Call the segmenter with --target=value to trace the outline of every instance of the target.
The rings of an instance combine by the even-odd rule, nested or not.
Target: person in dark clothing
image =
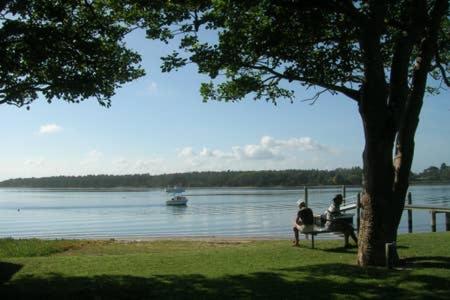
[[[293,246],[299,247],[299,233],[301,232],[308,231],[312,231],[314,226],[313,213],[311,209],[306,207],[306,206],[305,202],[301,201],[298,206],[299,208],[293,229],[294,233],[295,240],[293,242]]]

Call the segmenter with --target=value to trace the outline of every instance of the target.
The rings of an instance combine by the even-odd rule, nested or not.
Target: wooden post
[[[446,231],[450,231],[450,213],[446,212],[445,215],[445,229]]]
[[[360,219],[361,199],[361,193],[359,193],[357,194],[356,211],[356,225],[357,231],[359,234],[360,226]]]
[[[385,247],[386,267],[389,269],[392,269],[394,265],[394,257],[395,249],[396,245],[395,242],[391,242],[393,243],[387,243],[386,242]]]
[[[412,209],[408,209],[408,232],[411,233],[413,232],[413,226],[412,213]],[[407,199],[408,206],[412,204],[412,196],[411,192],[408,192]]]
[[[435,211],[431,211],[431,228],[432,232],[436,232],[436,213]]]
[[[304,190],[304,201],[306,205],[307,208],[308,206],[308,189],[305,185]]]
[[[344,185],[343,184],[342,189],[343,205],[347,204],[346,203],[346,186]]]

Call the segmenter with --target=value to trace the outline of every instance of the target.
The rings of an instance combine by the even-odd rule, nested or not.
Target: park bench
[[[311,235],[311,247],[313,250],[315,246],[314,243],[314,239],[316,235],[325,233],[329,233],[336,234],[342,236],[343,236],[342,232],[336,231],[331,231],[324,227],[324,223],[323,220],[320,215],[314,215],[314,225],[312,229],[299,231],[303,234],[308,238],[309,235]],[[353,218],[354,214],[342,214],[342,215],[335,218],[336,219],[342,220],[351,224],[353,224]]]

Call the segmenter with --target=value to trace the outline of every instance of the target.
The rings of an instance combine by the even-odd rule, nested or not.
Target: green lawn
[[[232,241],[228,242],[186,241],[123,242],[111,241],[66,241],[20,240],[0,239],[0,299],[148,299],[152,298],[189,299],[265,298],[282,299],[328,299],[343,298],[347,299],[372,298],[395,299],[403,298],[414,299],[450,299],[450,233],[401,235],[399,241],[399,251],[405,263],[403,269],[389,271],[383,268],[360,268],[355,265],[356,249],[342,249],[342,240],[332,241],[317,241],[315,250],[309,249],[309,243],[303,243],[301,248],[292,248],[289,241]]]

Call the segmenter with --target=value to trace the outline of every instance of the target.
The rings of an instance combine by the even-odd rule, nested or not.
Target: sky
[[[362,166],[361,156],[364,144],[362,125],[356,103],[344,96],[325,94],[313,105],[300,100],[310,97],[315,90],[306,90],[297,83],[290,86],[297,92],[294,103],[280,99],[277,106],[264,101],[255,101],[250,97],[237,103],[211,102],[203,103],[199,91],[200,83],[209,81],[207,77],[197,74],[195,66],[189,66],[176,72],[160,73],[160,57],[171,52],[175,46],[145,39],[142,32],[135,32],[127,38],[127,44],[141,54],[147,75],[118,89],[109,109],[102,107],[92,98],[78,104],[69,104],[59,100],[49,104],[43,99],[36,100],[29,110],[6,105],[0,105],[0,180],[11,178],[68,175],[107,174],[129,174],[144,173],[157,174],[190,171],[312,169],[331,169],[342,167]],[[450,165],[450,93],[446,90],[437,96],[426,96],[416,137],[416,146],[413,171],[421,171],[431,165],[439,166],[444,162]]]

